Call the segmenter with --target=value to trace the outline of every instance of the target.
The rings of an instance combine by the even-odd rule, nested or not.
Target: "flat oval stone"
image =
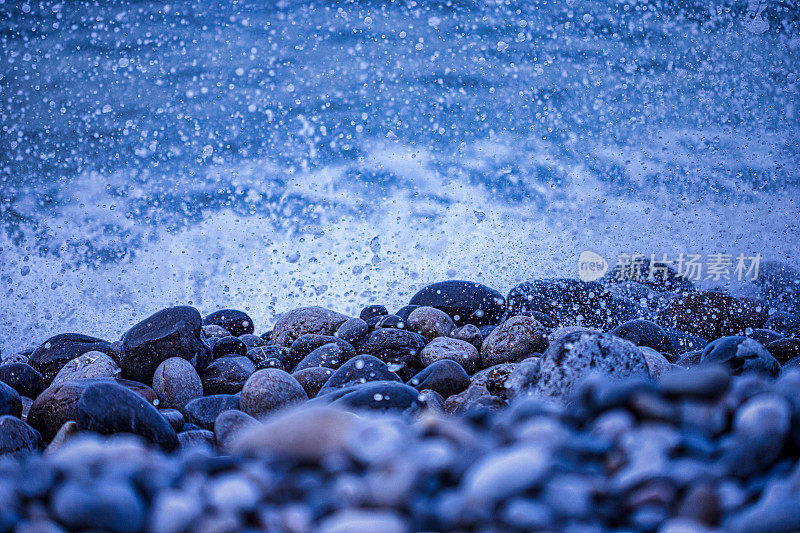
[[[258,336],[254,334],[241,334],[238,338],[244,343],[248,350],[253,349],[251,348],[266,346],[268,342]]]
[[[420,360],[423,365],[430,366],[438,361],[447,360],[452,360],[459,364],[468,373],[474,372],[480,367],[480,356],[478,350],[471,344],[462,340],[451,338],[439,337],[427,344],[420,352]]]
[[[41,438],[40,434],[16,416],[8,415],[0,416],[0,456],[5,456],[22,457],[41,449]]]
[[[274,361],[277,360],[281,362],[281,366],[285,368],[286,361],[289,361],[288,348],[284,348],[273,345],[266,345],[268,346],[258,347],[248,350],[246,355],[255,365],[257,370],[265,368],[270,368],[275,366]]]
[[[276,369],[265,369],[255,372],[246,382],[241,393],[241,410],[256,418],[261,418],[280,409],[306,401],[308,398],[302,386],[289,374],[284,371]]]
[[[315,397],[331,376],[335,370],[324,367],[309,367],[292,373],[292,375],[300,384],[306,392],[307,396],[311,398]]]
[[[448,336],[455,328],[455,324],[448,314],[436,308],[427,306],[421,306],[410,313],[408,318],[405,322],[406,329],[417,332],[429,341],[442,336]]]
[[[215,343],[212,350],[214,360],[215,359],[228,356],[243,356],[247,354],[248,348],[242,340],[234,336],[219,338]]]
[[[53,336],[33,351],[27,363],[41,374],[45,379],[49,383],[67,362],[85,353],[92,351],[99,351],[107,354],[111,346],[107,341],[86,335],[70,333]]]
[[[479,283],[457,280],[449,280],[426,286],[414,295],[409,302],[411,305],[428,306],[442,310],[452,318],[458,327],[468,323],[478,326],[497,323],[505,312],[506,302],[504,297],[497,291]]]
[[[295,309],[284,314],[280,317],[273,328],[272,341],[275,345],[289,347],[296,340],[304,334],[332,335],[349,317],[334,311],[315,306]]]
[[[513,316],[501,324],[484,340],[481,350],[481,358],[485,366],[491,366],[503,363],[514,362],[521,358],[544,351],[547,346],[546,332],[542,325],[534,319],[526,316]]]
[[[366,321],[367,320],[374,317],[387,315],[389,314],[387,309],[385,306],[376,304],[377,305],[370,305],[362,309],[359,315],[359,318]]]
[[[202,339],[202,320],[198,311],[191,307],[182,306],[163,309],[139,323],[125,333],[122,339],[123,345],[119,363],[124,377],[146,383],[151,382],[157,367],[166,360],[173,357],[180,357],[190,362],[196,368],[202,371],[211,359],[211,351]]]
[[[174,449],[177,445],[177,437],[174,430],[166,419],[150,404],[141,397],[128,389],[119,385],[110,383],[98,383],[85,388],[78,401],[76,422],[81,429],[103,434],[126,433],[134,433],[165,449]]]
[[[599,374],[616,379],[635,376],[649,376],[646,360],[640,349],[630,342],[606,333],[576,332],[566,335],[549,346],[542,356],[540,371],[534,389],[537,394],[543,397],[566,401],[579,382],[592,374]]]
[[[0,382],[6,383],[17,391],[20,395],[35,398],[45,389],[47,385],[42,375],[32,367],[25,363],[12,363],[0,365]]]
[[[121,370],[115,361],[110,357],[104,353],[96,351],[92,351],[81,355],[71,360],[65,364],[53,379],[52,384],[78,379],[95,378],[113,378],[121,376]]]
[[[204,429],[213,429],[215,420],[221,412],[234,409],[236,410],[240,409],[240,399],[238,395],[213,395],[196,398],[188,402],[182,411],[188,422]]]
[[[180,410],[190,401],[203,395],[203,385],[201,379],[193,365],[185,359],[180,357],[171,357],[160,363],[153,374],[153,388],[159,400],[159,407]]]
[[[352,345],[354,345],[369,333],[369,327],[366,321],[360,318],[351,318],[346,321],[338,328],[334,334],[334,336]]]
[[[408,533],[410,529],[409,524],[396,513],[391,511],[350,509],[345,509],[328,517],[320,524],[319,533]]]
[[[0,382],[0,415],[12,415],[16,417],[20,417],[23,409],[21,397],[16,390],[4,382]]]
[[[306,368],[315,367],[326,367],[334,369],[338,368],[346,361],[355,355],[355,349],[343,342],[337,343],[333,342],[325,344],[315,349],[301,360],[298,364],[294,366],[294,371],[298,371]]]
[[[224,328],[234,336],[238,336],[246,334],[252,334],[254,331],[254,324],[250,316],[246,312],[230,309],[224,309],[212,313],[206,316],[203,320],[203,325],[216,325]]]
[[[202,377],[202,389],[205,394],[209,395],[220,394],[234,394],[240,391],[249,377],[256,371],[255,365],[249,358],[240,356],[241,357],[223,357],[212,362],[204,371]]]
[[[471,378],[470,385],[483,385],[492,395],[505,399],[510,385],[509,379],[511,375],[517,367],[517,363],[502,363],[488,367],[478,372]]]
[[[374,381],[361,385],[343,388],[324,396],[334,406],[383,412],[388,411],[403,411],[417,409],[421,407],[418,397],[419,393],[416,389],[400,382],[392,381]]]
[[[199,447],[204,447],[213,448],[214,444],[214,434],[211,430],[203,429],[188,429],[177,434],[178,442],[178,447],[183,450]]]
[[[775,340],[766,345],[768,350],[782,365],[790,360],[800,356],[800,339],[787,337]]]
[[[372,381],[400,381],[400,378],[395,373],[390,371],[386,363],[373,356],[365,355],[359,355],[348,360],[338,369],[329,378],[319,392],[319,396],[332,390],[365,383]]]
[[[611,330],[610,333],[633,343],[638,346],[645,346],[653,349],[659,352],[668,352],[671,348],[671,343],[669,338],[662,328],[653,322],[646,320],[636,319],[624,323]]]
[[[434,391],[439,394],[445,399],[453,394],[457,394],[465,390],[470,385],[470,379],[463,367],[455,361],[448,359],[443,359],[432,363],[410,379],[407,384],[421,391],[427,389]]]
[[[176,432],[180,431],[183,427],[185,423],[185,418],[183,414],[178,410],[174,409],[159,409],[158,412],[168,421],[171,426]]]
[[[451,332],[450,337],[470,343],[479,351],[480,350],[484,339],[479,328],[472,324],[467,324],[458,328],[457,328]]]
[[[391,365],[395,365],[399,368],[391,370],[408,379],[421,369],[421,365],[419,361],[419,353],[426,343],[425,338],[414,332],[403,330],[382,328],[374,331],[364,337],[356,348],[359,353],[372,355]]]

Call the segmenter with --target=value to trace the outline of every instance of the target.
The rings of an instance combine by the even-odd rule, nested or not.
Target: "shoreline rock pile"
[[[240,310],[221,310],[204,317],[192,307],[165,308],[135,325],[115,343],[71,332],[47,340],[31,352],[9,355],[0,366],[0,497],[0,531],[351,531],[792,531],[800,528],[800,275],[784,266],[765,264],[752,298],[699,289],[668,274],[647,282],[540,280],[515,286],[507,296],[474,282],[446,281],[425,287],[393,315],[381,304],[368,305],[357,318],[319,307],[298,308],[281,315],[271,331],[257,336],[252,319]]]

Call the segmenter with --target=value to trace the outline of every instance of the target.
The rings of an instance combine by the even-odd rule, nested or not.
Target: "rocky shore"
[[[224,309],[204,316],[193,307],[172,307],[153,314],[112,341],[74,333],[60,334],[23,353],[3,354],[0,377],[0,531],[228,532],[245,530],[287,532],[533,531],[784,532],[800,530],[800,274],[783,264],[765,263],[758,279],[736,293],[698,288],[670,271],[649,272],[639,281],[619,281],[615,270],[598,282],[557,279],[536,280],[513,287],[506,295],[476,282],[447,281],[427,286],[396,312],[369,301],[357,317],[315,306],[289,310],[266,333],[243,311]]]

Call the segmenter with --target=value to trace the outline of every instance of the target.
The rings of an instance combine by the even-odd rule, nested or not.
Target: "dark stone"
[[[759,286],[761,296],[772,308],[788,312],[795,315],[800,315],[800,273],[791,266],[775,261],[762,261],[759,267],[758,277],[753,282]]]
[[[359,318],[351,318],[344,322],[337,330],[334,335],[336,337],[352,345],[354,345],[369,333],[370,329],[368,324],[363,320]]]
[[[763,329],[759,328],[754,330],[751,334],[747,335],[749,337],[763,345],[768,347],[769,344],[774,341],[786,337],[782,334],[769,329]]]
[[[670,349],[665,352],[672,355],[682,354],[688,351],[701,350],[709,341],[699,336],[684,332],[674,328],[662,327],[662,330],[669,340],[670,344]]]
[[[690,370],[674,370],[663,375],[659,380],[657,384],[658,389],[665,395],[673,397],[685,397],[716,398],[728,388],[731,378],[728,372],[721,368],[713,366],[709,367],[700,367]]]
[[[750,372],[754,372],[776,377],[780,372],[780,365],[767,349],[752,339],[742,336],[727,336],[712,341],[704,348],[700,359],[701,363],[721,364],[729,368],[733,374],[740,374]]]
[[[641,284],[660,292],[688,293],[694,291],[694,285],[692,281],[680,275],[672,268],[656,261],[656,268],[651,270],[651,263],[650,258],[643,258],[636,262],[637,268],[636,272],[631,272],[632,265],[616,265],[604,277],[602,281],[608,284],[633,281]]]
[[[484,339],[478,327],[472,324],[467,324],[467,325],[457,328],[451,332],[450,337],[470,343],[478,350],[480,350]]]
[[[279,346],[290,347],[297,339],[306,334],[325,335],[333,335],[338,328],[350,317],[331,310],[316,306],[294,309],[280,316],[273,329],[272,342]]]
[[[405,322],[412,311],[422,306],[420,305],[407,305],[400,308],[394,315],[398,316]]]
[[[612,298],[608,290],[596,282],[586,282],[570,279],[542,279],[517,285],[509,293],[507,300],[508,316],[525,315],[533,311],[541,312],[550,316],[560,325],[580,325],[603,329],[615,324],[615,314],[612,308]]]
[[[351,347],[348,349],[343,349],[342,345],[337,343],[328,343],[316,349],[304,358],[294,367],[293,371],[297,371],[313,367],[325,367],[335,369],[339,368],[344,362],[354,356],[355,350]]]
[[[238,357],[223,357],[212,362],[205,370],[202,376],[203,393],[207,395],[226,394],[234,394],[240,391],[250,375],[256,371],[256,365],[247,357],[240,356]]]
[[[311,398],[315,397],[333,373],[333,369],[325,367],[309,367],[292,373],[292,375],[300,384],[306,392],[307,396]]]
[[[275,369],[264,369],[253,374],[246,382],[241,393],[241,410],[254,417],[261,418],[280,409],[301,403],[308,399],[304,389],[291,375],[284,371]]]
[[[371,305],[362,309],[359,316],[362,320],[366,320],[378,316],[388,315],[388,311],[386,307],[382,305]]]
[[[213,447],[214,443],[214,433],[210,430],[195,428],[193,429],[188,429],[177,434],[180,449],[184,450],[200,446],[201,447]]]
[[[176,434],[170,424],[158,411],[154,406],[146,402],[142,397],[122,386],[111,383],[97,383],[85,388],[78,401],[76,421],[80,429],[104,434],[125,433],[134,433],[165,449],[174,449],[178,443]]]
[[[693,350],[679,355],[676,360],[674,364],[680,367],[687,368],[700,364],[701,358],[704,350]]]
[[[286,363],[289,359],[289,350],[275,345],[268,345],[266,346],[253,348],[247,352],[246,356],[253,362],[258,370],[265,368],[274,367],[276,359],[281,365],[281,367],[285,367]]]
[[[254,325],[251,317],[244,312],[230,309],[225,309],[210,314],[203,319],[203,325],[217,325],[222,327],[229,331],[233,336],[237,336],[254,333]]]
[[[203,342],[201,329],[202,321],[199,312],[191,307],[182,306],[163,309],[139,323],[125,333],[122,338],[123,346],[119,364],[126,378],[144,382],[150,382],[157,367],[165,360],[171,357],[180,357],[189,361],[198,371],[202,371],[211,359],[210,348]]]
[[[397,381],[376,381],[360,385],[339,389],[321,397],[332,402],[332,405],[356,409],[365,409],[382,412],[389,411],[401,411],[420,409],[421,405],[418,398],[420,392],[416,389]]]
[[[375,323],[375,328],[386,328],[405,329],[406,322],[400,317],[396,315],[387,315],[382,317]]]
[[[233,409],[240,410],[240,400],[238,395],[230,395],[222,394],[220,395],[213,395],[197,398],[187,403],[182,412],[186,418],[187,422],[205,429],[213,429],[214,421],[219,414],[224,411]]]
[[[386,363],[373,356],[367,355],[359,355],[348,360],[331,375],[317,395],[325,394],[333,390],[365,383],[372,381],[400,381],[400,378],[394,372],[390,371]]]
[[[463,367],[453,360],[445,359],[434,362],[425,368],[409,380],[407,384],[421,391],[427,389],[433,390],[439,394],[445,399],[453,394],[457,394],[467,389],[470,383],[470,379]]]
[[[162,362],[156,369],[153,375],[153,389],[158,397],[160,408],[182,409],[190,400],[203,395],[203,385],[199,374],[188,360],[178,357],[171,357]]]
[[[4,415],[0,417],[0,457],[8,455],[16,457],[21,457],[31,453],[40,449],[42,444],[40,434],[17,417],[12,415]]]
[[[800,339],[787,337],[770,342],[767,348],[770,353],[778,362],[782,364],[796,357],[800,356]]]
[[[46,381],[40,373],[27,364],[23,363],[0,364],[0,382],[6,383],[17,391],[20,395],[35,399],[46,387]]]
[[[343,354],[349,354],[338,363],[340,364],[356,354],[354,347],[345,341],[337,337],[330,335],[305,334],[292,343],[290,350],[289,357],[285,362],[285,367],[297,370],[311,366],[330,366],[326,365],[305,364],[305,366],[298,368],[301,361],[317,349],[328,344],[333,343],[337,345]]]
[[[718,292],[702,291],[673,299],[666,304],[659,313],[659,323],[664,326],[671,327],[711,340],[726,336],[745,334],[748,329],[754,329],[763,327],[767,319],[766,311],[756,303],[734,297]]]
[[[479,326],[496,323],[501,320],[506,307],[506,302],[502,295],[497,291],[479,283],[455,280],[450,280],[426,286],[412,297],[409,303],[414,305],[435,307],[447,313],[454,321],[457,327],[469,323]]]
[[[183,427],[185,423],[185,418],[181,412],[175,409],[158,409],[159,413],[168,421],[170,425],[176,432],[180,431]]]
[[[20,417],[22,413],[22,403],[20,395],[16,390],[6,383],[0,381],[0,416],[5,415],[12,415],[18,417]]]
[[[539,311],[531,310],[526,309],[521,312],[517,313],[517,315],[522,316],[527,316],[533,318],[539,322],[543,326],[547,328],[555,328],[558,326],[558,322],[551,316],[545,313]],[[508,316],[514,316],[506,314]]]
[[[253,417],[239,410],[229,410],[221,413],[216,419],[214,425],[214,439],[217,446],[222,452],[229,452],[232,444],[242,432],[258,426],[260,423]]]
[[[109,352],[110,344],[106,341],[86,335],[70,333],[53,336],[40,346],[31,354],[28,364],[42,375],[49,384],[61,368],[69,361],[89,351]]]
[[[233,336],[229,336],[217,340],[213,347],[213,357],[216,359],[227,356],[244,356],[248,353],[248,348],[245,343],[238,338]]]
[[[789,337],[800,337],[800,316],[784,311],[778,311],[770,316],[766,322],[764,327],[782,334]]]
[[[107,531],[113,533],[134,533],[141,530],[145,523],[145,507],[140,497],[129,483],[123,480],[109,479],[99,483],[91,481],[67,481],[55,490],[52,497],[51,506],[53,515],[70,531]]]
[[[636,319],[624,323],[611,330],[610,333],[633,343],[638,346],[645,346],[653,349],[659,352],[670,352],[672,348],[670,339],[660,326],[648,320]]]
[[[248,350],[258,347],[262,347],[267,345],[267,341],[256,335],[252,334],[244,334],[237,337],[244,343]]]
[[[372,355],[397,368],[390,368],[404,379],[409,379],[420,370],[422,366],[419,359],[419,352],[426,344],[425,338],[416,333],[404,330],[381,328],[372,332],[359,342],[357,349],[359,353]]]

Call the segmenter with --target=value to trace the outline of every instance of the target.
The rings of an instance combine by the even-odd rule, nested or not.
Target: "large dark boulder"
[[[454,321],[457,327],[469,323],[479,326],[498,323],[505,312],[506,301],[504,297],[497,291],[479,283],[456,280],[449,280],[426,286],[414,295],[410,301],[411,305],[434,307],[447,313]]]
[[[110,347],[110,343],[101,339],[85,335],[73,333],[66,333],[53,336],[35,349],[27,363],[42,375],[49,384],[65,364],[71,360],[90,351],[97,351],[108,354]]]

